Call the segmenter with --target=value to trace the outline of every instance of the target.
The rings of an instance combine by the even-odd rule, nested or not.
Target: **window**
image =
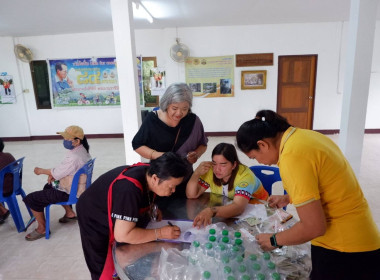
[[[49,80],[47,62],[43,60],[33,61],[30,64],[31,73],[32,77],[36,103],[37,109],[51,109],[51,102],[50,95]]]

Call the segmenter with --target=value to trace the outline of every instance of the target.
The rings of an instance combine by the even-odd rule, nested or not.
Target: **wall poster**
[[[85,106],[111,106],[120,105],[120,98],[117,71],[116,57],[110,57],[108,58],[85,58],[71,59],[49,60],[48,63],[50,69],[51,91],[53,103],[54,107]]]
[[[11,104],[16,103],[16,96],[13,83],[13,77],[4,72],[0,76],[0,104]]]
[[[161,96],[165,93],[166,89],[166,73],[164,69],[164,68],[159,67],[155,67],[150,70],[150,77],[151,91],[151,95],[154,96]]]
[[[158,107],[159,105],[159,96],[156,96],[152,95],[152,85],[151,81],[152,69],[156,68],[157,64],[156,57],[142,57],[142,86],[144,102],[144,106],[147,107]]]
[[[222,56],[220,57],[191,57],[187,59],[185,63],[186,79],[186,83],[189,85],[193,92],[194,97],[234,97],[234,56]]]

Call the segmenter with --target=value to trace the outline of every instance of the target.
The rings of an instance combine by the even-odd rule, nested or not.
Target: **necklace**
[[[153,196],[152,203],[151,202],[149,192],[150,192],[148,188],[147,191],[147,193],[149,205],[149,209],[150,209],[149,211],[150,217],[152,221],[156,221],[157,220],[158,212],[158,206],[155,204],[154,203],[155,196]]]

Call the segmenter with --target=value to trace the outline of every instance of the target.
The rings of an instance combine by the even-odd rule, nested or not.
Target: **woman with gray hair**
[[[144,158],[151,160],[158,158],[166,152],[173,151],[182,157],[187,159],[188,167],[188,171],[182,184],[177,187],[176,196],[185,196],[186,185],[193,172],[192,166],[206,150],[208,140],[204,133],[203,125],[198,117],[191,111],[193,95],[191,90],[186,83],[174,83],[169,86],[160,101],[160,108],[158,111],[150,112],[146,117],[139,130],[135,136],[132,142],[133,149]]]

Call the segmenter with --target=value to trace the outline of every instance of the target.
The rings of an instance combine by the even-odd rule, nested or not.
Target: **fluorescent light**
[[[141,2],[132,2],[133,10],[133,14],[135,18],[142,18],[148,20],[149,23],[153,23],[153,18],[151,15],[144,6]]]

